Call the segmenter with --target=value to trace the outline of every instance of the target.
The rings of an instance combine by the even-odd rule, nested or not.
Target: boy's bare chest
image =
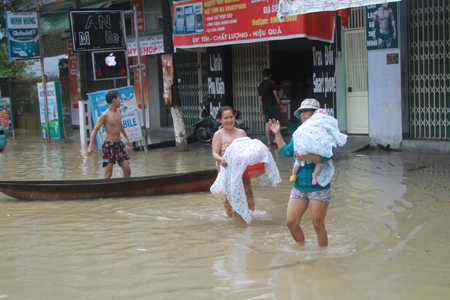
[[[111,126],[116,126],[120,124],[121,120],[121,116],[119,112],[109,112],[106,119],[106,123]]]

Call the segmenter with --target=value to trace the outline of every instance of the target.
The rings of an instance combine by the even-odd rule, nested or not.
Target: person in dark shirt
[[[261,109],[261,113],[265,118],[265,132],[267,139],[267,146],[274,145],[276,144],[272,141],[268,122],[273,119],[279,120],[279,116],[278,109],[281,109],[282,104],[276,86],[275,82],[271,80],[271,69],[264,69],[262,73],[264,77],[263,81],[258,88],[259,97]]]

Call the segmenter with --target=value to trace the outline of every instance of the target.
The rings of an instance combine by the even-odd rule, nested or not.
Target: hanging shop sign
[[[5,12],[6,26],[9,60],[12,61],[18,60],[39,59],[40,56],[39,31],[37,13],[35,12],[25,12],[21,13],[11,12]]]
[[[111,51],[92,52],[92,60],[93,68],[94,80],[106,80],[124,78],[128,78],[128,67],[126,54],[125,50],[109,50]]]
[[[65,137],[64,130],[64,123],[62,119],[63,114],[62,111],[62,104],[60,88],[60,83],[55,81],[46,83],[47,103],[47,112],[49,132],[49,137],[55,139],[60,139]],[[44,106],[44,98],[43,87],[42,83],[37,83],[38,97],[39,101],[40,115],[42,135],[43,138],[46,138],[45,109]]]
[[[327,42],[333,42],[334,22],[334,12],[330,11],[303,15],[293,15],[284,18],[282,23],[277,17],[278,9],[278,0],[257,1],[253,0],[210,0],[208,1],[191,1],[174,4],[174,46],[182,48],[212,46],[263,41],[270,40],[306,37]]]
[[[321,104],[321,107],[325,108],[330,116],[336,116],[336,107],[335,105],[336,99],[335,95],[336,91],[335,66],[335,44],[331,43],[315,42],[312,49],[313,63],[313,76],[312,80],[314,88],[313,87],[314,98],[318,100]]]
[[[315,1],[307,0],[279,0],[279,4],[278,17],[282,19],[286,17],[300,14],[304,14],[325,11],[337,11],[343,9],[354,7],[359,7],[376,4],[402,1],[400,0],[313,0]],[[259,0],[252,0],[257,1]]]
[[[367,50],[383,49],[390,48],[398,48],[398,3],[386,3],[379,5],[370,5],[366,7],[366,36]]]
[[[13,126],[11,108],[10,98],[5,97],[1,97],[3,98],[0,98],[0,125],[3,126],[4,130],[7,131],[11,131],[13,130]]]
[[[130,142],[134,142],[142,140],[142,134],[137,105],[133,86],[114,89],[120,94],[122,123]],[[99,91],[94,93],[88,94],[92,117],[94,125],[95,127],[102,113],[106,111],[109,106],[106,101],[106,94],[110,91],[106,90],[104,91]],[[102,126],[97,135],[97,141],[98,149],[101,149],[103,141],[105,140],[106,134],[104,126]],[[122,137],[124,142],[126,140]]]
[[[150,55],[161,53],[164,53],[164,44],[163,35],[155,35],[153,36],[145,36],[139,37],[140,48],[140,52],[141,56]],[[137,56],[137,46],[136,37],[127,38],[127,52],[129,57]]]
[[[123,24],[122,10],[98,10],[94,11],[84,10],[73,10],[69,12],[70,27],[72,36],[73,47],[73,51],[85,51],[115,49],[126,49],[125,34],[125,28]]]

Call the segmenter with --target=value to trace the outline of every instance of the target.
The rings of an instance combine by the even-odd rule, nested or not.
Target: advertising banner
[[[10,98],[9,98],[4,97],[0,98],[0,125],[2,125],[5,131],[12,131],[13,129],[12,114],[11,109]]]
[[[314,90],[313,88],[314,98],[320,102],[322,108],[325,108],[327,112],[330,116],[336,116],[335,105],[336,82],[335,77],[335,43],[329,43],[315,42],[312,53],[313,57],[313,82]]]
[[[397,7],[399,3],[386,3],[379,5],[370,5],[366,7],[366,36],[367,50],[383,49],[390,48],[398,48],[398,32],[397,28],[398,12]]]
[[[62,116],[62,103],[60,89],[60,82],[46,82],[47,102],[47,109],[49,132],[49,138],[59,139],[64,138],[64,126]],[[42,135],[43,138],[46,138],[46,131],[44,101],[43,87],[42,83],[37,83],[38,97],[39,101],[40,115]]]
[[[334,24],[334,11],[321,12],[303,15],[294,15],[283,18],[283,23],[277,18],[279,0],[258,1],[254,0],[209,0],[195,1],[174,3],[174,46],[182,48],[212,46],[263,41],[268,40],[308,37],[312,39],[328,42],[333,42]]]
[[[120,110],[121,108],[122,123],[130,141],[131,142],[142,140],[142,134],[137,105],[133,86],[132,86],[115,89],[120,95],[121,105]],[[98,120],[102,113],[107,110],[109,106],[106,101],[106,95],[110,90],[106,90],[104,91],[99,91],[94,93],[88,94],[94,127],[96,125]],[[101,149],[106,133],[103,125],[102,127],[97,135],[97,144],[99,149]]]
[[[290,16],[298,14],[306,14],[315,12],[328,11],[337,11],[343,9],[354,7],[360,7],[369,5],[374,4],[386,3],[390,2],[401,1],[402,0],[313,0],[315,1],[307,0],[279,0],[279,6],[278,17],[281,19],[287,16]],[[252,0],[255,1],[260,1],[258,0]]]
[[[164,44],[163,35],[155,35],[153,36],[140,36],[139,38],[140,48],[140,52],[141,56],[156,54],[160,53],[164,53]],[[132,38],[127,38],[127,51],[129,57],[137,56],[137,45],[136,38],[134,37]]]
[[[165,105],[172,105],[172,95],[173,73],[173,68],[172,55],[170,54],[164,54],[162,55],[161,56],[162,65],[163,81],[163,96],[165,103]]]
[[[39,32],[37,14],[36,12],[24,12],[20,13],[12,12],[5,12],[6,25],[6,29],[8,45],[9,60],[12,61],[18,60],[39,59],[40,55]]]

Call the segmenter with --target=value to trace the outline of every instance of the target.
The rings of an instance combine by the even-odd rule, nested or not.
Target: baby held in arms
[[[295,131],[293,135],[295,152],[301,155],[310,154],[317,154],[326,157],[332,157],[334,148],[338,145],[343,146],[347,140],[347,136],[339,131],[338,124],[336,119],[328,115],[325,109],[317,109],[312,116]],[[325,165],[323,164],[325,163],[295,160],[292,175],[290,178],[291,183],[297,181],[297,174],[300,167],[307,163],[315,163],[314,173],[312,175],[312,184],[314,185],[318,184],[325,187],[331,180],[333,166]]]

